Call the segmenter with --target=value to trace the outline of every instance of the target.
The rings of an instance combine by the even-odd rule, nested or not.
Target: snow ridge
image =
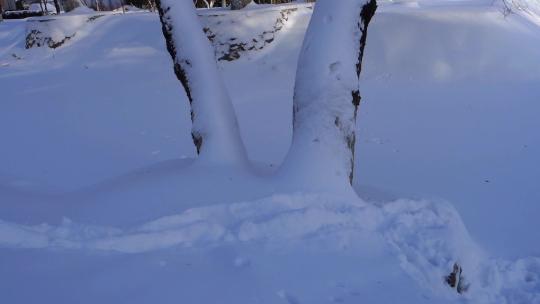
[[[246,53],[251,52],[260,51],[275,40],[278,34],[285,26],[291,18],[291,15],[295,13],[299,10],[305,11],[309,11],[311,7],[300,6],[298,7],[284,8],[280,10],[258,11],[241,11],[235,14],[227,15],[212,14],[210,15],[201,15],[201,22],[203,25],[205,33],[214,47],[215,52],[215,56],[218,61],[233,61],[238,59]]]
[[[464,298],[474,303],[537,303],[540,298],[540,258],[521,259],[514,262],[490,259],[473,242],[455,209],[449,204],[424,201],[400,200],[378,205],[368,204],[363,201],[323,194],[309,194],[297,193],[290,195],[276,195],[254,201],[189,209],[183,213],[160,218],[133,228],[123,230],[112,227],[102,227],[77,224],[66,218],[60,226],[43,225],[29,226],[0,221],[0,247],[69,250],[109,251],[127,254],[133,254],[159,250],[174,247],[213,248],[232,244],[257,242],[269,248],[283,247],[314,239],[339,245],[320,248],[329,251],[359,250],[359,246],[369,246],[369,244],[356,244],[353,240],[358,236],[373,235],[387,244],[387,250],[399,259],[402,269],[417,282],[436,294],[445,294],[449,297],[457,296],[444,283],[443,279],[457,261],[463,267],[465,279],[470,286]]]
[[[41,18],[31,19],[27,21],[26,39],[25,46],[26,49],[37,48],[46,46],[54,50],[78,35],[84,35],[85,29],[90,23],[94,23],[100,18],[105,16],[105,14],[94,14],[92,15],[84,15],[64,16],[61,18]]]

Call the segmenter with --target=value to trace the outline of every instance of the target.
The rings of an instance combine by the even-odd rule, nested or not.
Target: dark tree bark
[[[58,0],[54,0],[54,3],[57,14],[60,15],[61,11],[61,8]]]
[[[167,48],[173,60],[174,71],[184,90],[190,103],[192,124],[191,135],[199,157],[215,162],[227,164],[247,164],[247,155],[241,138],[236,116],[222,78],[218,70],[213,48],[203,31],[195,11],[194,3],[189,0],[156,0],[156,5],[159,13]]]

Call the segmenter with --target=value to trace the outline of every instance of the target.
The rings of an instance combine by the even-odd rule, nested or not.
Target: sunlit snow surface
[[[296,8],[272,42],[257,50],[242,52],[239,60],[219,64],[233,100],[248,152],[255,165],[255,173],[191,163],[193,155],[187,100],[172,71],[170,58],[165,48],[157,15],[146,13],[101,16],[74,14],[43,23],[35,20],[0,22],[0,303],[462,303],[540,303],[540,249],[539,236],[540,124],[540,30],[537,15],[518,9],[505,17],[500,3],[452,1],[395,2],[382,4],[370,27],[361,85],[362,99],[358,122],[356,188],[363,200],[352,196],[307,192],[271,177],[287,152],[291,136],[291,105],[297,57],[311,12],[310,6],[254,7],[244,12],[200,11],[202,25],[213,30],[222,42],[232,38],[248,41],[273,28],[283,9]],[[24,49],[26,34],[34,28],[58,40],[73,36],[60,47]],[[455,261],[461,263],[469,290],[462,296],[443,284]],[[534,1],[521,1],[536,9]]]

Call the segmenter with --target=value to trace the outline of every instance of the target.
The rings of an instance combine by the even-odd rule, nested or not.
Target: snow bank
[[[100,18],[106,16],[104,15],[77,14],[79,15],[67,16],[63,16],[60,18],[49,17],[51,18],[36,18],[27,20],[26,41],[25,48],[27,49],[39,47],[47,47],[55,49],[63,45],[74,38],[81,39],[89,30],[84,28],[92,23],[96,22]]]
[[[246,9],[224,13],[211,10],[211,13],[201,12],[201,20],[205,32],[214,47],[216,59],[220,61],[231,61],[239,59],[242,56],[251,56],[255,55],[264,48],[269,47],[274,41],[290,20],[295,17],[299,10],[302,12],[311,11],[312,6],[294,6],[289,7],[285,6],[271,6],[265,9]],[[260,6],[255,4],[256,7]]]
[[[538,119],[540,94],[540,28],[516,13],[505,17],[498,7],[478,2],[429,2],[416,7],[407,6],[402,3],[382,5],[371,25],[361,79],[363,99],[358,118],[357,186],[365,185],[394,197],[433,197],[446,199],[456,206],[472,235],[488,250],[512,258],[518,256],[538,255],[540,244],[531,240],[539,235],[529,233],[538,229],[535,215],[540,212],[539,205],[540,195],[534,182],[540,178],[540,170],[531,164],[538,163],[540,135],[531,131],[540,128]],[[485,216],[485,210],[489,210],[489,216]]]
[[[340,6],[331,1],[319,1],[316,6],[305,36],[297,67],[293,101],[293,139],[289,153],[282,167],[281,177],[286,179],[292,176],[293,184],[313,182],[314,187],[323,189],[352,183],[353,177],[356,119],[356,114],[360,101],[360,95],[358,86],[368,25],[377,7],[374,1],[344,1]]]
[[[255,201],[212,206],[190,209],[180,214],[167,216],[127,229],[83,225],[65,219],[60,226],[47,225],[25,226],[0,220],[0,246],[4,248],[28,248],[54,250],[112,251],[127,254],[150,252],[175,247],[194,248],[204,251],[214,248],[258,244],[268,248],[285,248],[303,243],[312,243],[312,250],[322,250],[329,253],[346,251],[350,254],[365,251],[365,247],[380,242],[384,243],[384,252],[398,258],[403,271],[412,277],[416,283],[430,290],[438,297],[450,299],[456,296],[445,284],[443,279],[457,261],[463,267],[465,280],[469,287],[464,297],[474,303],[534,303],[540,298],[540,259],[534,258],[519,260],[514,262],[490,259],[471,240],[457,212],[448,204],[423,201],[400,200],[376,206],[359,200],[352,200],[330,195],[297,193],[290,195],[276,195]],[[368,238],[373,241],[363,243],[356,240]],[[241,260],[235,264],[244,265]]]

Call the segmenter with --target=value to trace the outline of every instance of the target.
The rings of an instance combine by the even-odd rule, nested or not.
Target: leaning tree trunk
[[[293,143],[281,171],[299,181],[303,180],[313,186],[323,188],[335,188],[336,183],[340,187],[352,183],[354,160],[356,114],[360,103],[359,80],[364,50],[366,43],[368,25],[377,8],[376,0],[318,0],[303,43],[297,69],[293,105]]]
[[[40,0],[39,3],[41,11],[43,14],[44,16],[45,14],[45,12],[43,6],[42,0]]]
[[[55,10],[56,8],[57,15],[60,15],[61,11],[61,8],[58,0],[54,0]]]
[[[248,4],[252,2],[252,0],[231,0],[231,8],[232,10],[236,10],[241,9],[248,5]]]
[[[246,164],[247,157],[232,104],[217,67],[212,46],[203,31],[192,0],[156,0],[167,48],[174,62],[174,71],[185,91],[191,106],[192,132],[193,141],[200,159],[216,163],[227,164]]]

